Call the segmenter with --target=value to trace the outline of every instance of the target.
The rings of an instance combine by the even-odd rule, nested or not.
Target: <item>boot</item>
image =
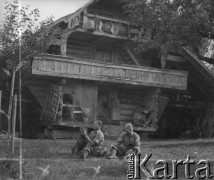
[[[87,151],[82,151],[82,153],[81,158],[85,160],[85,158],[86,160],[89,154],[89,152]]]
[[[116,149],[112,148],[111,153],[111,155],[106,158],[108,159],[117,159],[116,155],[117,151]]]

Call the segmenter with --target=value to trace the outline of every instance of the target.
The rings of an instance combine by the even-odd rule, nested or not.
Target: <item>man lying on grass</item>
[[[134,154],[136,155],[140,153],[140,138],[138,134],[133,131],[133,127],[131,123],[126,123],[128,124],[125,124],[124,130],[116,142],[117,143],[112,144],[111,147],[111,155],[106,158],[111,159],[116,159],[117,157],[117,156],[125,158],[130,154]]]
[[[85,159],[89,156],[94,156],[99,157],[104,156],[107,150],[106,149],[103,145],[104,139],[104,135],[102,131],[100,129],[102,125],[102,123],[99,119],[98,121],[94,121],[93,126],[94,131],[92,131],[88,136],[86,129],[84,129],[82,130],[81,139],[78,139],[76,144],[74,148],[73,149],[73,153],[76,154],[80,153],[81,157],[84,159]],[[79,145],[78,143],[79,141]]]

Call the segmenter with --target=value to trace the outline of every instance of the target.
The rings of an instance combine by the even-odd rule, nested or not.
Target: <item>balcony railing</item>
[[[75,29],[78,31],[89,32],[96,35],[103,35],[116,38],[125,39],[133,39],[137,40],[142,38],[145,32],[143,30],[132,25],[127,21],[122,20],[118,19],[101,16],[89,13],[84,13],[82,14],[78,14],[71,19],[69,23],[69,28]]]
[[[187,78],[188,74],[187,72],[170,70],[159,69],[142,66],[118,65],[110,63],[101,62],[95,61],[88,61],[80,59],[69,57],[65,57],[54,55],[47,55],[47,54],[41,57],[35,57],[33,61],[32,68],[32,73],[36,75],[52,76],[68,78],[81,79],[97,81],[117,83],[136,85],[152,86],[157,87],[171,88],[185,90],[187,86]]]

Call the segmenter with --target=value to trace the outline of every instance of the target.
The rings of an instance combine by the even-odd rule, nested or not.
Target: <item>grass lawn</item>
[[[22,143],[23,161],[22,165],[23,171],[23,178],[26,179],[65,180],[81,179],[103,179],[107,180],[116,179],[127,179],[127,164],[125,160],[109,160],[102,158],[91,158],[84,161],[84,160],[71,157],[70,152],[71,146],[76,142],[73,140],[23,140]],[[206,159],[210,161],[214,160],[214,139],[203,139],[198,140],[185,140],[151,141],[142,142],[141,148],[142,150],[142,159],[145,154],[152,154],[152,156],[148,163],[148,167],[153,166],[156,161],[161,159],[166,160],[178,160],[186,159],[188,154],[193,159],[197,161],[201,159]],[[9,179],[7,178],[18,179],[19,175],[19,161],[17,160],[9,161],[8,159],[4,159],[7,154],[7,144],[5,140],[0,140],[0,158],[2,159],[0,162],[0,179]],[[180,179],[184,179],[184,167],[179,167],[178,171]],[[15,158],[19,158],[19,140],[16,140],[16,147]],[[95,174],[94,166],[97,167],[100,166],[100,170],[98,174]],[[41,168],[48,168],[47,174],[42,175],[42,171]],[[106,146],[109,148],[112,141],[106,139]],[[214,174],[214,164],[211,163],[212,174]],[[142,172],[142,179],[146,179]],[[190,171],[193,172],[194,168]]]

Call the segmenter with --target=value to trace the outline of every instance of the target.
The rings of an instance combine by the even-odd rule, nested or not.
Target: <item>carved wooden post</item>
[[[83,23],[82,28],[85,29],[86,29],[86,27],[88,19],[86,15],[87,14],[87,10],[86,8],[83,12]]]
[[[66,56],[67,42],[67,36],[66,36],[62,38],[61,43],[61,54],[62,56]]]
[[[161,68],[164,69],[166,68],[167,59],[166,56],[161,56]]]
[[[165,46],[162,46],[161,49],[161,67],[162,69],[166,69],[167,63],[167,58],[168,54]]]
[[[95,16],[95,31],[97,31],[98,23],[98,19],[96,14]]]

